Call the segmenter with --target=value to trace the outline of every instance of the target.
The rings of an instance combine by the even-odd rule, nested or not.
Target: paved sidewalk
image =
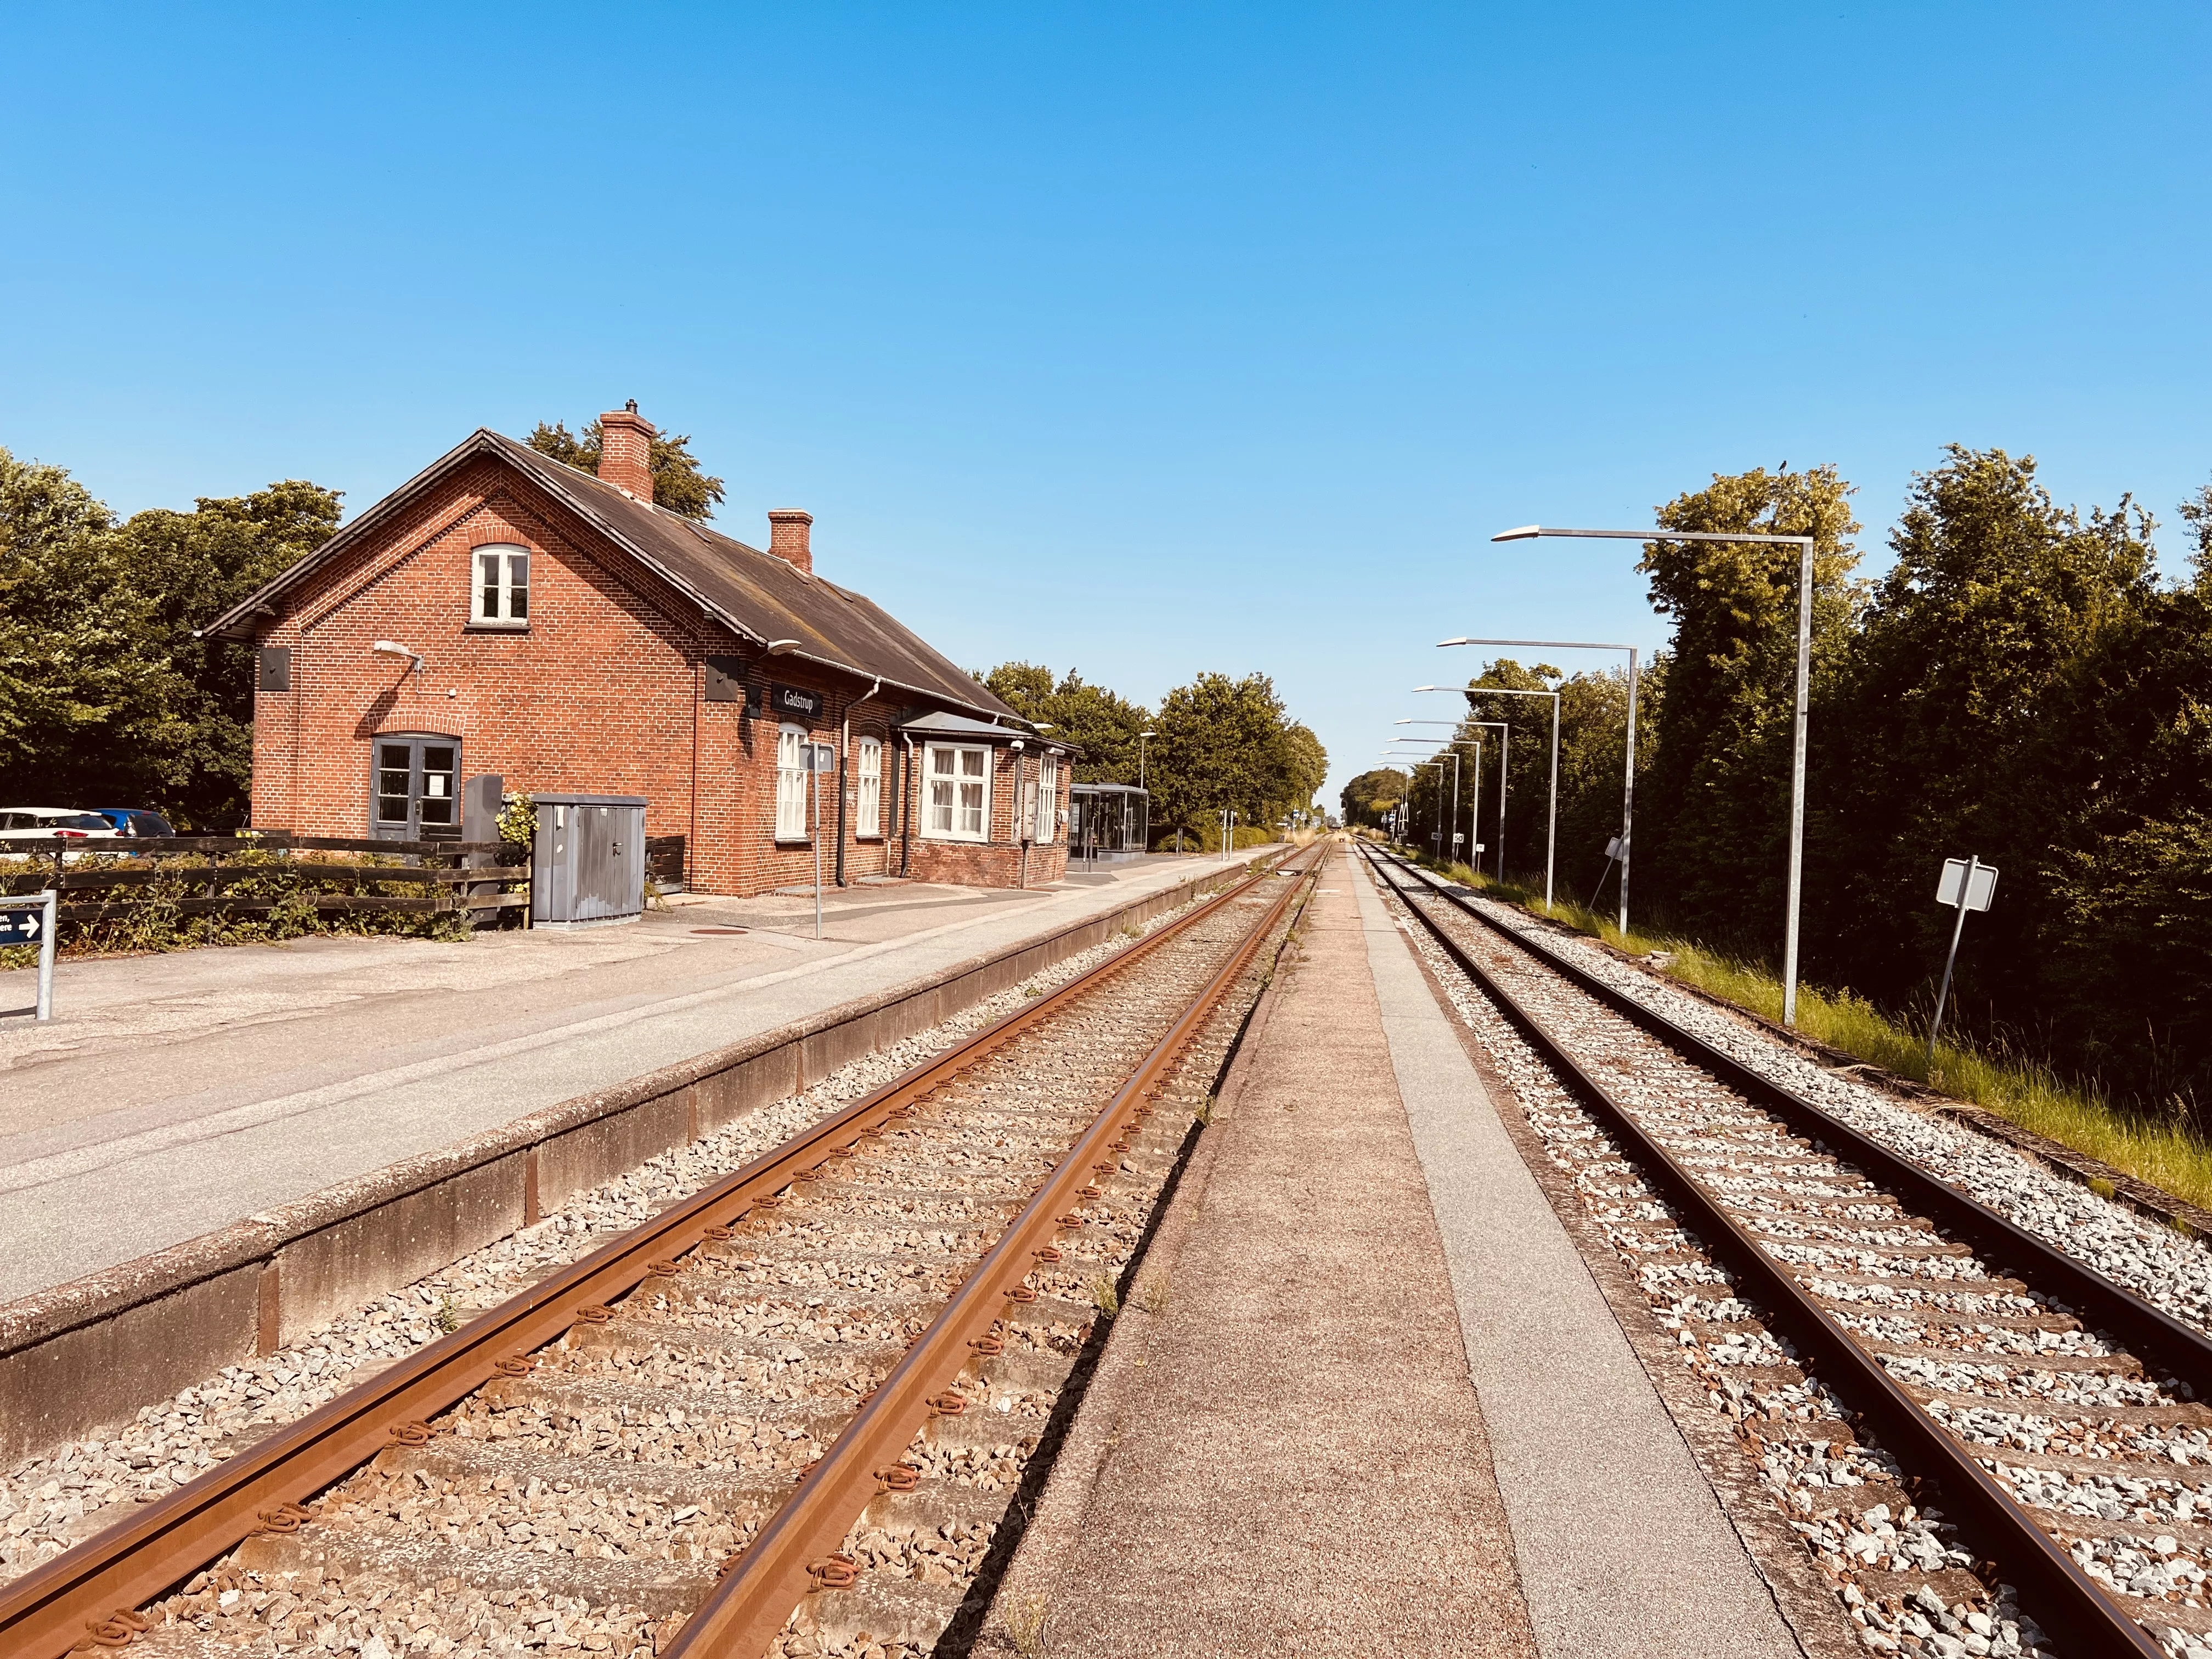
[[[1518,1153],[1407,945],[1353,854],[1339,866],[1355,889],[1390,1063],[1440,1225],[1470,1372],[1485,1414],[1539,1648],[1547,1659],[1797,1656],[1802,1650],[1556,1214]]]
[[[1143,1288],[1121,1316],[1098,1376],[1008,1585],[1010,1595],[1043,1595],[1048,1611],[1043,1649],[1056,1659],[1135,1656],[1468,1656],[1513,1659],[1535,1655],[1482,1413],[1469,1382],[1438,1235],[1396,1092],[1349,879],[1333,867],[1307,916],[1303,959],[1282,981],[1246,1060],[1249,1069],[1191,1170],[1188,1222],[1165,1267],[1166,1309],[1148,1314]]]
[[[1000,1615],[1046,1609],[1045,1650],[1054,1656],[1539,1656],[1543,1659],[1799,1659],[1802,1655],[1578,1255],[1511,1142],[1407,946],[1352,860],[1333,859],[1308,919],[1304,960],[1281,981],[1161,1230],[1011,1571]],[[1147,1313],[1147,1279],[1167,1285],[1164,1309]]]
[[[628,927],[485,934],[465,943],[327,938],[61,966],[52,1024],[0,1021],[0,1301],[58,1285],[178,1243],[400,1160],[444,1147],[532,1112],[1052,933],[1219,866],[1193,857],[1104,867],[1042,892],[1007,892],[909,884],[858,886],[825,898],[825,939],[812,939],[812,897],[695,898]],[[0,975],[0,1009],[30,1000],[27,972]]]

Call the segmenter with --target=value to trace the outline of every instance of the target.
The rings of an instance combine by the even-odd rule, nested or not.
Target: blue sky
[[[2203,5],[1790,7],[606,6],[46,8],[15,10],[0,126],[12,194],[0,262],[0,447],[64,465],[124,511],[307,476],[365,505],[481,423],[514,433],[636,399],[729,481],[721,526],[757,542],[770,506],[811,509],[819,569],[877,598],[966,665],[1037,659],[1149,700],[1200,669],[1267,672],[1332,750],[1334,791],[1423,702],[1408,688],[1478,665],[1431,644],[1449,633],[1663,641],[1624,544],[1492,548],[1492,531],[1526,522],[1631,525],[1717,470],[1832,461],[1855,482],[1872,566],[1911,478],[1952,441],[2035,453],[2062,500],[2109,504],[2130,489],[2160,516],[2212,473],[2212,309],[2206,303],[2212,15]]]

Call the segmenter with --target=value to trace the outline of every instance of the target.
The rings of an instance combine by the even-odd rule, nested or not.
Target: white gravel
[[[2032,1164],[2008,1146],[1921,1112],[1777,1044],[1754,1029],[1580,940],[1538,926],[1516,909],[1478,896],[1477,908],[1537,949],[1568,960],[1917,1164],[1952,1186],[2199,1329],[2212,1334],[2212,1249],[2159,1224],[2076,1182]]]
[[[1972,1555],[1947,1540],[1940,1510],[1878,1504],[1861,1514],[1850,1498],[1855,1486],[1901,1486],[1905,1473],[1885,1451],[1851,1441],[1839,1403],[1800,1374],[1741,1373],[1741,1367],[1785,1365],[1790,1358],[1773,1337],[1756,1328],[1729,1334],[1711,1328],[1752,1320],[1757,1310],[1734,1297],[1726,1270],[1701,1259],[1638,1267],[1638,1280],[1663,1326],[1676,1331],[1683,1359],[1723,1417],[1759,1428],[1761,1472],[1785,1516],[1824,1569],[1869,1652],[1906,1651],[1899,1638],[1911,1634],[1935,1652],[1936,1638],[1957,1644],[1956,1652],[2002,1656],[2048,1654],[2042,1632],[2021,1613],[2009,1585],[1984,1610],[1966,1603],[1884,1609],[1861,1593],[1851,1577],[1863,1568],[1896,1571],[1972,1567]],[[1407,913],[1385,884],[1386,904],[1411,945],[1428,961],[1457,1012],[1474,1030],[1557,1165],[1571,1173],[1590,1212],[1618,1250],[1632,1261],[1666,1245],[1693,1251],[1688,1235],[1656,1233],[1650,1224],[1672,1222],[1672,1212],[1636,1176],[1602,1127],[1568,1094],[1549,1066]],[[1723,1109],[1706,1115],[1715,1124],[1741,1115],[1747,1128],[1766,1119]],[[1836,1424],[1848,1450],[1830,1445],[1822,1429]]]

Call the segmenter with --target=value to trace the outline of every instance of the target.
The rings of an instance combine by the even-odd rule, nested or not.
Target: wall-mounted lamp
[[[411,672],[419,672],[424,661],[422,655],[414,652],[406,644],[389,640],[377,640],[371,647],[373,654],[392,657],[403,657],[410,659]]]

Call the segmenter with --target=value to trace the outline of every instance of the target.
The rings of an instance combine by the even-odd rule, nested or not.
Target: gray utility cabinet
[[[587,794],[539,794],[534,797],[537,822],[532,858],[532,915],[533,925],[557,927],[632,920],[641,915],[646,866],[645,798]]]

